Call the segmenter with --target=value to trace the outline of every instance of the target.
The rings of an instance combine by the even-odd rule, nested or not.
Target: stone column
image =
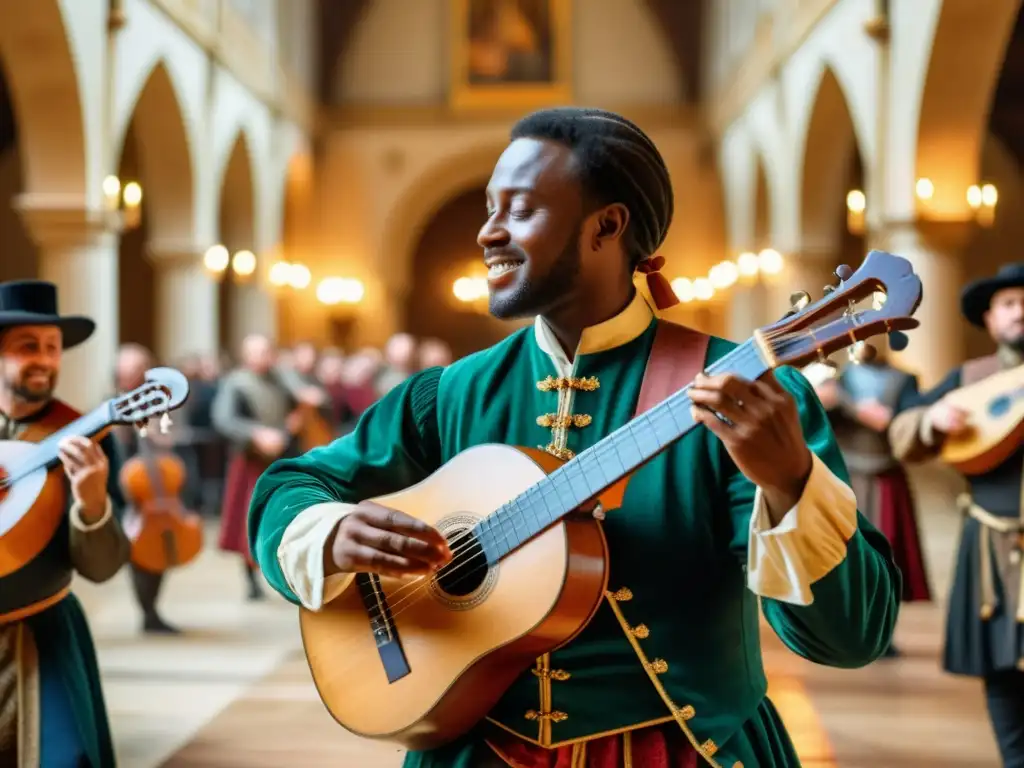
[[[920,322],[919,328],[908,333],[909,343],[907,349],[894,355],[897,364],[918,375],[923,388],[934,386],[955,366],[963,362],[965,322],[960,312],[959,295],[963,283],[961,254],[973,231],[973,224],[966,222],[910,222],[888,225],[885,231],[872,239],[876,247],[906,258],[911,262],[923,285],[923,299],[915,315]]]
[[[171,246],[153,242],[147,250],[156,272],[156,303],[155,312],[156,344],[155,355],[166,364],[175,365],[182,357],[192,354],[216,355],[219,351],[219,333],[218,320],[219,294],[217,282],[204,268],[202,261],[204,248],[189,246]]]
[[[236,283],[230,310],[231,314],[229,321],[231,352],[237,351],[243,339],[249,334],[258,333],[265,335],[273,341],[277,339],[276,300],[273,294],[255,277],[246,282]]]
[[[38,248],[38,277],[56,284],[58,291],[59,309],[62,315],[84,315],[96,321],[96,330],[89,340],[64,355],[56,395],[77,409],[85,411],[95,407],[112,395],[115,356],[119,340],[118,237],[102,212],[38,201],[23,197],[14,202]]]

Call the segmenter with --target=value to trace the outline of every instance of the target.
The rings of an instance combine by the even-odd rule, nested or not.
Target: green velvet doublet
[[[622,508],[607,511],[603,525],[610,551],[610,575],[607,598],[585,630],[565,647],[546,655],[512,685],[483,725],[460,742],[435,752],[409,755],[407,766],[471,766],[486,728],[501,727],[535,743],[551,747],[674,720],[710,765],[791,766],[799,764],[775,710],[767,700],[759,639],[758,597],[746,587],[746,557],[755,488],[735,467],[718,438],[700,426],[637,471],[628,484]],[[532,327],[517,332],[495,346],[448,366],[418,373],[371,408],[351,434],[299,458],[279,461],[260,480],[253,497],[249,529],[253,551],[272,586],[294,602],[276,555],[283,531],[299,512],[315,504],[332,501],[355,502],[401,489],[421,480],[465,449],[488,442],[544,448],[567,459],[632,419],[656,328],[654,320],[636,337],[597,352],[577,354],[571,378],[559,378]],[[761,601],[767,621],[789,649],[815,662],[842,667],[859,667],[879,657],[889,644],[898,609],[899,577],[885,539],[859,515],[857,531],[848,544],[846,560],[813,585],[814,603],[803,607],[768,599]],[[793,369],[779,369],[778,381],[795,397],[807,444],[838,478],[849,481],[824,411],[808,383]],[[706,367],[737,345],[712,337],[707,352]]]

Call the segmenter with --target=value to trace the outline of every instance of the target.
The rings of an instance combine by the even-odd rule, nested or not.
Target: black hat
[[[984,315],[988,310],[994,294],[1003,289],[1024,287],[1024,263],[1015,263],[1002,266],[994,277],[978,280],[967,285],[961,293],[961,310],[966,319],[974,325],[984,329]]]
[[[87,340],[95,330],[95,321],[83,316],[61,316],[58,311],[56,286],[49,282],[34,280],[0,282],[0,331],[13,327],[31,325],[48,325],[57,326],[63,333],[63,349],[69,349]]]

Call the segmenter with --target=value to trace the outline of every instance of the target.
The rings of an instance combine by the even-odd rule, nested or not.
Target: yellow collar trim
[[[632,341],[644,333],[649,326],[654,314],[641,293],[637,290],[631,303],[619,314],[603,322],[585,329],[574,356],[597,353],[619,347]],[[552,329],[542,317],[537,316],[535,320],[535,338],[540,349],[554,359],[560,368],[564,367],[571,369],[572,365]]]

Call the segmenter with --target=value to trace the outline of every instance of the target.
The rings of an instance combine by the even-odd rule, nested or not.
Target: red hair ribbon
[[[641,261],[637,267],[637,271],[646,275],[647,285],[652,298],[658,310],[666,310],[680,302],[669,282],[660,271],[666,262],[663,256],[655,255]]]

